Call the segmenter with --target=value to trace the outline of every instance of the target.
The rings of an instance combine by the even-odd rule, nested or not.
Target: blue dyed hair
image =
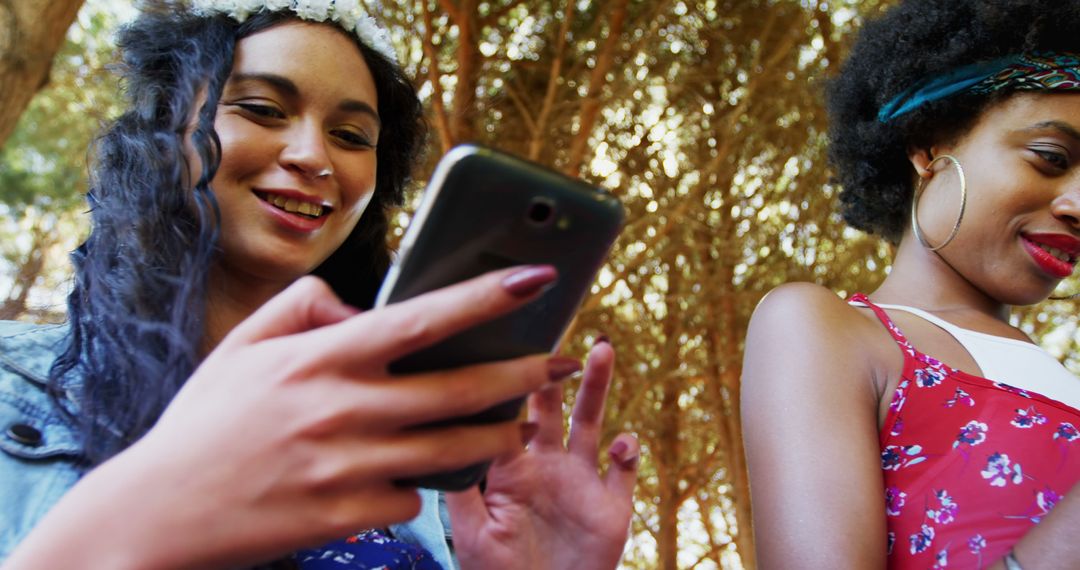
[[[201,360],[208,272],[216,258],[220,213],[209,185],[220,162],[220,145],[213,127],[219,96],[230,71],[237,40],[295,18],[290,12],[256,14],[241,24],[224,16],[198,17],[167,1],[145,2],[142,14],[117,35],[121,58],[118,70],[125,83],[128,108],[95,142],[88,199],[92,224],[90,236],[72,255],[75,271],[74,288],[68,299],[70,330],[65,348],[50,370],[50,387],[57,398],[74,390],[80,406],[76,414],[90,466],[100,463],[135,442],[150,429]],[[360,307],[369,307],[391,259],[385,238],[390,207],[399,204],[424,138],[422,111],[416,92],[400,68],[347,33],[327,24],[355,42],[374,76],[383,130],[378,144],[376,189],[372,201],[349,238],[314,273],[324,278],[345,301]],[[192,185],[183,145],[188,132],[203,169]],[[196,108],[204,93],[206,103]]]

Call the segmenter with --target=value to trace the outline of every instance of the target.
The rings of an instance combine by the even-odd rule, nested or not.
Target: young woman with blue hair
[[[0,326],[0,490],[0,557],[8,568],[194,568],[270,566],[310,568],[449,568],[453,565],[434,494],[394,484],[400,479],[495,459],[483,493],[476,488],[448,496],[457,557],[466,568],[612,568],[620,558],[628,527],[638,452],[636,440],[623,434],[611,443],[607,475],[598,475],[597,440],[614,353],[603,341],[592,350],[565,446],[559,381],[582,368],[576,360],[542,355],[433,373],[390,377],[385,367],[396,358],[527,303],[558,277],[549,266],[522,267],[501,271],[383,309],[366,311],[391,259],[385,241],[388,209],[399,202],[423,138],[420,102],[399,68],[386,32],[352,0],[199,0],[192,4],[152,1],[118,37],[129,107],[96,142],[89,199],[93,228],[73,257],[76,268],[67,326],[43,327],[9,323]],[[437,420],[461,416],[531,392],[529,422],[416,429]]]

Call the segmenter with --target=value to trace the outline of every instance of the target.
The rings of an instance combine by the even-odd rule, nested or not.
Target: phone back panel
[[[422,372],[552,351],[587,292],[620,229],[623,217],[622,207],[614,197],[587,184],[514,157],[478,147],[468,146],[455,148],[441,163],[432,184],[429,209],[412,222],[423,231],[409,232],[403,241],[399,263],[388,275],[376,305],[393,303],[494,270],[518,265],[551,264],[560,272],[558,282],[537,300],[508,315],[479,326],[395,362],[390,369],[395,373]],[[551,207],[550,219],[541,223],[529,218],[537,203]]]
[[[462,146],[451,150],[438,166],[423,201],[402,243],[399,259],[385,280],[375,306],[397,302],[495,270],[519,265],[550,264],[558,269],[559,281],[536,300],[507,315],[468,330],[390,364],[390,373],[401,374],[437,370],[546,352],[555,348],[588,291],[620,230],[624,211],[616,198],[585,183],[512,156],[476,146]],[[451,490],[469,487],[483,477],[487,466],[474,466],[453,474],[439,474],[407,482],[421,486]],[[492,423],[515,418],[523,402],[518,399],[467,418],[458,418],[444,423]],[[551,215],[540,220],[546,210]]]

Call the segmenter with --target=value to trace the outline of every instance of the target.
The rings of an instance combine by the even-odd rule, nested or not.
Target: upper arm
[[[816,567],[884,567],[886,549],[884,497],[877,427],[877,392],[871,383],[875,368],[870,345],[871,323],[826,289],[810,284],[785,285],[769,294],[756,309],[748,331],[742,381],[742,420],[752,492],[756,542],[761,568]]]

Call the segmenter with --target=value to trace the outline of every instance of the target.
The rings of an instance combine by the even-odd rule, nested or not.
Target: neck
[[[207,293],[206,314],[206,327],[202,350],[204,356],[212,351],[229,332],[274,296],[286,288],[290,283],[265,279],[218,265],[211,272]]]
[[[994,299],[975,286],[952,267],[942,256],[923,247],[908,230],[901,241],[889,275],[874,293],[875,300],[885,303],[913,306],[934,313],[962,313],[983,315],[1008,324],[1010,307]]]

